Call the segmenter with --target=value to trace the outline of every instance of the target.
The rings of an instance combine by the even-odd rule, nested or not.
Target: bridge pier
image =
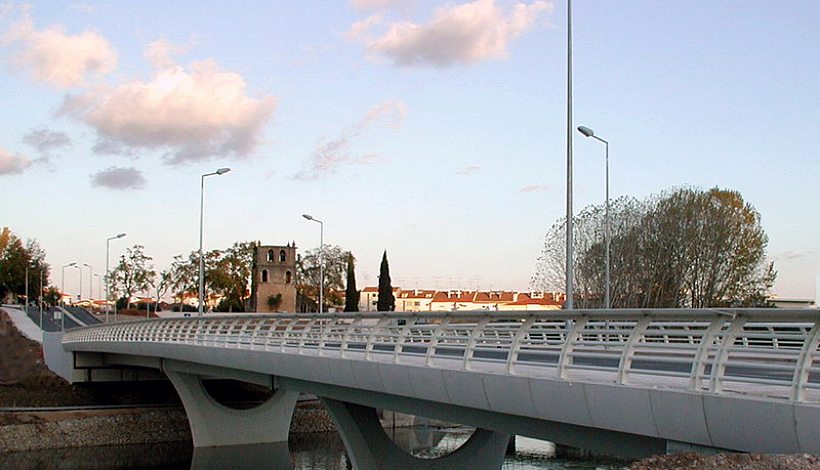
[[[233,446],[287,442],[291,419],[299,392],[279,390],[266,402],[255,408],[243,410],[229,408],[219,403],[204,389],[200,375],[165,369],[164,371],[176,389],[184,406],[189,422],[195,448],[210,447]]]
[[[471,437],[458,449],[449,455],[435,459],[421,459],[406,453],[393,442],[383,429],[374,408],[349,403],[326,398],[321,399],[329,411],[340,433],[348,454],[356,470],[495,470],[501,469],[510,435],[478,428]]]

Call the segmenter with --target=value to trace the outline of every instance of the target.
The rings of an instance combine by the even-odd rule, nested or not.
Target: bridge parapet
[[[633,310],[579,310],[540,312],[471,312],[292,314],[150,320],[88,327],[67,332],[62,341],[67,350],[106,351],[105,345],[114,343],[179,345],[263,351],[309,356],[334,357],[371,362],[415,365],[449,370],[476,371],[519,377],[550,378],[612,384],[661,387],[716,394],[741,394],[802,403],[820,403],[820,311],[773,309],[639,309]]]

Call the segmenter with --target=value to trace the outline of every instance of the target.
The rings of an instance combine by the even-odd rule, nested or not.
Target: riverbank
[[[99,446],[191,442],[190,428],[184,410],[180,405],[150,408],[130,408],[109,410],[55,411],[27,412],[0,412],[0,453],[5,453],[51,449]],[[323,407],[317,403],[301,403],[295,409],[290,432],[296,434],[336,431],[332,421]]]
[[[655,456],[636,462],[629,466],[629,470],[820,470],[820,456],[800,454],[778,455],[746,454],[729,453],[713,455],[706,455],[690,453],[686,454]]]

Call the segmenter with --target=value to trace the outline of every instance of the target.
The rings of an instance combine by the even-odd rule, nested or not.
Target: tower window
[[[281,262],[285,262],[286,260],[286,254],[285,250],[280,250],[279,257],[279,261]]]
[[[267,262],[273,262],[274,258],[274,253],[272,249],[269,249],[267,252]]]
[[[292,275],[291,271],[287,271],[285,275],[285,282],[286,284],[290,284],[292,281]]]
[[[262,283],[268,283],[268,271],[266,270],[262,270]]]

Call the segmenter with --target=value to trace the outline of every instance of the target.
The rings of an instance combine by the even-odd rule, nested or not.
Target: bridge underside
[[[487,447],[489,442],[499,444],[502,456],[508,435],[519,435],[546,440],[562,445],[586,449],[597,454],[628,458],[640,458],[667,452],[667,440],[654,437],[513,415],[374,391],[276,376],[184,361],[109,353],[76,353],[75,364],[81,369],[108,369],[135,368],[134,376],[147,375],[146,370],[162,370],[172,382],[180,395],[189,418],[196,448],[224,445],[244,445],[287,441],[287,431],[298,392],[319,396],[328,406],[341,431],[356,429],[352,425],[366,426],[368,422],[362,409],[384,409],[456,423],[497,432],[495,438],[505,440],[502,447],[499,440],[485,439],[483,447]],[[237,380],[271,387],[277,392],[272,400],[261,407],[248,410],[232,410],[216,403],[201,386],[201,377]],[[96,374],[88,372],[79,376],[92,377]],[[367,446],[380,445],[380,441]],[[391,454],[383,449],[385,455]]]
[[[170,371],[202,377],[225,378],[267,385],[280,392],[305,392],[341,404],[350,416],[350,406],[386,409],[468,425],[505,434],[523,435],[585,449],[604,455],[635,458],[683,450],[729,449],[735,451],[774,453],[820,453],[820,408],[807,403],[768,400],[737,395],[729,396],[659,388],[497,375],[387,363],[371,363],[327,357],[280,355],[237,349],[222,350],[218,356],[210,356],[198,347],[167,347],[162,345],[123,354],[122,346],[101,343],[87,345],[89,352],[74,352],[75,377],[93,377],[92,373],[76,374],[77,369],[137,367]],[[290,411],[281,413],[286,419],[284,426],[290,421]],[[245,445],[260,442],[247,436]],[[346,418],[334,415],[338,423]]]

